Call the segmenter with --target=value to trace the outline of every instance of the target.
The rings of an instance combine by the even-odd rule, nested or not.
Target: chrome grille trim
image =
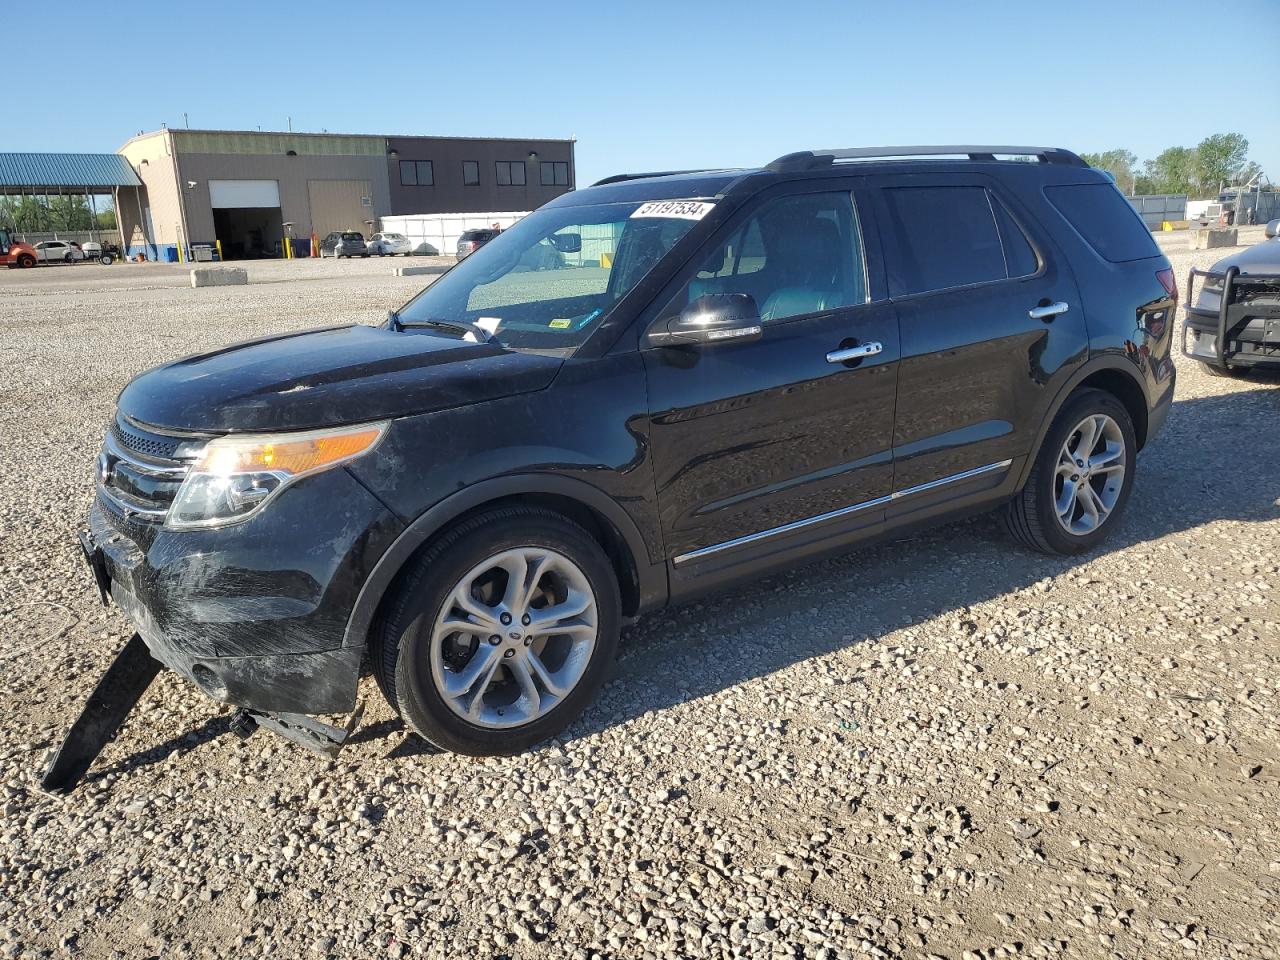
[[[163,522],[167,515],[168,508],[161,510],[144,507],[126,499],[103,484],[97,483],[97,491],[100,497],[128,516],[139,516],[157,522]]]
[[[128,464],[130,468],[153,477],[179,480],[185,477],[188,468],[185,464],[170,466],[162,466],[158,463],[141,460],[137,459],[137,454],[122,447],[113,433],[108,433],[104,440],[104,448],[109,455]],[[181,462],[170,460],[171,464]]]

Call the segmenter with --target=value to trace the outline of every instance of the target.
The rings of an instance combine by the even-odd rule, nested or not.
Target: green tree
[[[1184,193],[1195,197],[1200,191],[1200,169],[1195,148],[1171,147],[1164,150],[1155,158],[1146,162],[1144,172],[1144,181],[1150,192],[1160,194],[1179,194]]]
[[[51,220],[55,230],[90,230],[94,224],[87,199],[81,195],[54,195],[46,198]]]
[[[1130,151],[1120,148],[1116,148],[1099,153],[1083,153],[1082,158],[1091,166],[1109,173],[1121,190],[1127,194],[1132,194],[1136,188],[1138,157]]]
[[[96,215],[97,230],[113,230],[117,228],[116,214],[114,209],[107,209],[105,210],[99,210]]]
[[[1222,186],[1231,184],[1247,157],[1249,142],[1244,136],[1238,133],[1213,134],[1201,141],[1196,148],[1200,185],[1203,190],[1216,195]]]

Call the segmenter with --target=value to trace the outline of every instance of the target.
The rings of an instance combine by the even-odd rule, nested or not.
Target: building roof
[[[79,153],[0,153],[0,191],[10,188],[40,189],[133,187],[140,186],[139,180],[126,158],[117,154]]]
[[[380,141],[422,139],[452,141],[486,141],[544,143],[576,143],[578,138],[476,136],[442,135],[411,133],[381,134],[347,133],[324,131],[243,130],[164,127],[158,130],[141,132],[127,140],[122,146],[122,150],[133,142],[169,134],[179,137],[186,135],[209,136],[254,137],[328,138],[374,140]]]

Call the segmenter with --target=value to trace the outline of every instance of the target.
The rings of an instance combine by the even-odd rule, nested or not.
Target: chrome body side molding
[[[783,525],[743,536],[682,554],[674,558],[673,563],[679,565],[731,549],[833,520],[958,482],[1009,468],[1013,459],[1006,460],[982,466],[897,491],[891,494]]]

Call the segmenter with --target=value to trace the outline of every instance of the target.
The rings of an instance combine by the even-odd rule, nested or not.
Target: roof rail
[[[1061,148],[1028,146],[990,145],[917,145],[814,150],[791,153],[778,158],[765,168],[775,172],[788,172],[819,169],[831,166],[836,160],[907,159],[921,157],[944,157],[963,156],[974,162],[993,162],[1000,156],[1034,156],[1039,162],[1084,167],[1089,165],[1075,153]]]
[[[713,172],[720,172],[712,168],[698,169],[674,170],[637,173],[628,173],[613,175],[595,182],[591,186],[598,186],[634,180],[660,177]]]

